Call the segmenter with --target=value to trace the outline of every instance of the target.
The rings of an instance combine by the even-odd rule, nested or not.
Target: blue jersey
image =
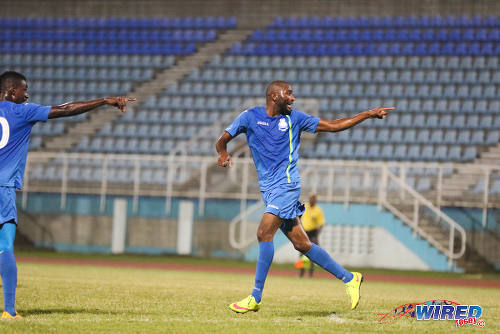
[[[292,110],[290,115],[280,115],[272,117],[268,116],[264,107],[254,107],[243,112],[239,116],[226,130],[233,138],[241,133],[246,133],[248,144],[250,148],[257,171],[261,191],[265,191],[277,185],[288,183],[300,183],[300,178],[297,163],[300,144],[300,136],[302,131],[315,132],[320,119],[296,110]]]
[[[34,124],[38,121],[47,121],[51,106],[43,106],[30,103],[22,104],[18,104],[8,101],[0,101],[0,186],[7,187],[13,187],[20,189],[22,185],[23,178],[26,161],[31,130]]]

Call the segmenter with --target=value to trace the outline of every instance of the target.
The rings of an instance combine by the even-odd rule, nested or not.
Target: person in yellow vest
[[[325,223],[325,221],[322,209],[317,205],[317,199],[315,194],[312,194],[309,199],[309,201],[305,206],[305,211],[301,218],[302,224],[305,231],[311,242],[312,242],[318,245],[319,243],[319,235],[323,226]],[[299,262],[302,262],[302,265],[298,264],[300,271],[299,277],[303,277],[306,269],[309,269],[309,276],[313,277],[314,265],[306,256],[301,256]]]

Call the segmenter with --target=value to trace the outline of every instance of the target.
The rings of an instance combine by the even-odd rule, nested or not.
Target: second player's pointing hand
[[[387,115],[389,111],[395,110],[395,108],[393,107],[382,107],[380,108],[376,108],[368,111],[370,118],[377,118],[382,119]]]
[[[128,97],[120,96],[122,97],[114,97],[106,98],[106,103],[110,105],[115,106],[121,110],[122,112],[126,112],[126,106],[127,102],[137,101],[136,100],[136,98]]]

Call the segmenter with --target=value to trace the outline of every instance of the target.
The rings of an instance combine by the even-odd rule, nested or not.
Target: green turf
[[[436,333],[448,333],[452,331],[487,333],[500,333],[500,289],[445,287],[367,282],[362,286],[363,297],[359,309],[352,311],[348,310],[348,301],[342,284],[336,280],[270,276],[266,284],[262,310],[256,313],[246,314],[235,314],[227,308],[229,303],[247,296],[253,284],[253,275],[99,267],[19,263],[19,281],[17,309],[25,318],[19,321],[0,321],[0,333],[239,333],[366,333],[379,332],[406,333],[413,332]],[[483,308],[484,328],[471,327],[456,329],[452,321],[420,321],[404,318],[385,325],[378,325],[379,313],[385,313],[397,306],[409,302],[424,301],[430,299],[449,299],[464,304],[480,304]]]
[[[217,266],[255,269],[255,262],[248,262],[226,259],[210,259],[186,256],[170,255],[149,255],[127,254],[118,255],[108,254],[90,254],[59,252],[38,250],[30,251],[16,251],[16,256],[51,258],[78,259],[89,260],[152,263],[182,264],[191,265]],[[500,281],[500,272],[467,274],[443,272],[435,272],[408,270],[396,270],[365,268],[348,268],[368,274],[386,274],[402,276],[408,276],[438,278],[449,278],[470,279],[475,280],[479,279],[484,280],[496,280]],[[283,270],[297,271],[291,264],[273,264],[272,268]],[[316,266],[317,270],[322,270],[322,269]]]

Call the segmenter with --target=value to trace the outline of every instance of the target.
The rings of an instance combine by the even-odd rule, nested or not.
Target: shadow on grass
[[[107,315],[112,315],[123,314],[123,312],[106,311],[97,309],[93,309],[71,308],[55,308],[53,309],[31,309],[25,310],[19,309],[18,312],[24,317],[32,315],[60,314],[86,314]]]

